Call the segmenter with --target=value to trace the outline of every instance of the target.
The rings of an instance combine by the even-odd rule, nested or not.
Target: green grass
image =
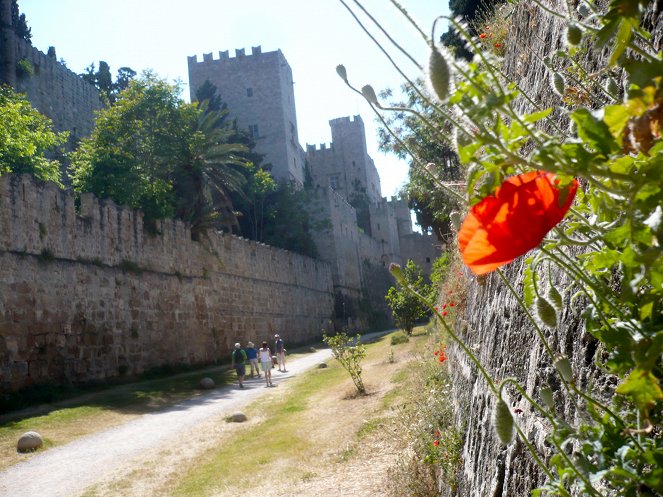
[[[302,433],[301,428],[308,404],[312,396],[320,392],[334,388],[346,380],[346,372],[334,364],[325,369],[312,370],[304,377],[295,379],[287,397],[270,404],[268,420],[252,426],[240,427],[231,435],[230,443],[201,457],[199,463],[190,471],[173,492],[173,496],[197,497],[210,495],[225,482],[235,479],[239,468],[253,467],[258,460],[260,465],[267,465],[279,460],[301,460],[315,455],[319,449],[310,433]],[[253,411],[264,409],[264,401],[258,401],[246,410]],[[296,471],[289,477],[304,478],[307,473],[300,474]]]

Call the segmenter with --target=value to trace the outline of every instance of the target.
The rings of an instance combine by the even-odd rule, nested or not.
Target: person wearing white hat
[[[232,354],[232,366],[236,371],[238,378],[239,386],[241,389],[245,388],[243,384],[246,370],[246,363],[247,357],[245,351],[241,347],[241,343],[235,343],[234,350]]]

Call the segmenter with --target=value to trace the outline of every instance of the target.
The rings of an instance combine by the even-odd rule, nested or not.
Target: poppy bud
[[[457,230],[460,228],[461,222],[461,217],[459,212],[458,211],[454,211],[450,213],[449,218],[451,223],[453,227]]]
[[[552,328],[557,325],[557,317],[555,309],[549,301],[542,297],[538,297],[536,300],[536,308],[538,316],[542,323]]]
[[[611,77],[610,76],[606,82],[605,88],[608,93],[616,98],[619,94],[619,86],[617,82],[614,78]]]
[[[371,85],[366,85],[362,87],[361,92],[364,97],[367,101],[373,105],[379,107],[379,103],[375,92]]]
[[[559,356],[554,362],[554,366],[560,375],[565,381],[569,382],[573,382],[573,373],[570,361],[567,356]]]
[[[548,386],[542,388],[540,392],[540,396],[542,400],[550,409],[554,409],[554,398],[552,389]]]
[[[443,100],[447,98],[449,92],[450,78],[450,72],[449,67],[445,59],[437,49],[438,48],[433,47],[429,59],[429,79],[432,87],[435,93],[440,100]]]
[[[568,24],[567,29],[566,38],[569,45],[574,46],[578,46],[582,40],[582,30],[575,24]]]
[[[559,73],[553,72],[551,76],[551,83],[553,90],[561,96],[564,96],[565,90],[565,81],[563,76]]]
[[[347,77],[346,69],[345,69],[344,65],[340,64],[336,66],[336,71],[339,76],[347,83],[348,82]]]
[[[592,12],[589,6],[584,2],[583,2],[578,5],[577,10],[580,16],[585,17],[589,17],[592,13]]]
[[[400,285],[404,285],[406,284],[405,277],[402,270],[401,266],[395,263],[391,263],[389,266],[389,270],[395,278]]]
[[[514,422],[512,415],[508,406],[502,399],[498,399],[493,415],[493,425],[500,441],[505,445],[507,445],[512,441],[513,437]]]
[[[559,292],[555,287],[551,285],[548,291],[548,295],[547,296],[556,309],[560,310],[563,306],[563,300],[562,296]]]

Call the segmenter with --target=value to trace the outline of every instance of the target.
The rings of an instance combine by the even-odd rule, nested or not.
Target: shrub
[[[358,333],[354,339],[343,332],[333,336],[324,335],[323,340],[330,348],[334,357],[350,375],[359,394],[365,394],[366,390],[361,376],[362,372],[361,361],[366,357],[366,348],[360,341],[360,336]]]

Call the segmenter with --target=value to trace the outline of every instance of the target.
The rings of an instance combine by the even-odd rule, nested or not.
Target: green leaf
[[[523,121],[527,123],[534,123],[547,117],[553,111],[552,106],[542,111],[526,115],[523,117]]]
[[[606,123],[594,117],[587,109],[582,108],[577,110],[571,115],[571,119],[578,125],[578,136],[585,142],[598,151],[607,156],[614,150],[618,150],[619,148],[612,135]]]
[[[639,368],[635,368],[622,384],[616,390],[617,393],[627,396],[635,403],[638,408],[645,411],[651,409],[655,404],[663,399],[663,392],[660,387],[657,379],[651,371],[647,371]]]
[[[633,35],[633,31],[638,27],[639,22],[637,18],[622,18],[619,24],[616,36],[615,48],[609,60],[609,65],[614,65],[627,48],[630,41]]]
[[[632,116],[626,107],[622,105],[613,105],[604,107],[604,115],[603,120],[607,125],[612,135],[616,140],[620,140],[626,125],[628,121]]]

